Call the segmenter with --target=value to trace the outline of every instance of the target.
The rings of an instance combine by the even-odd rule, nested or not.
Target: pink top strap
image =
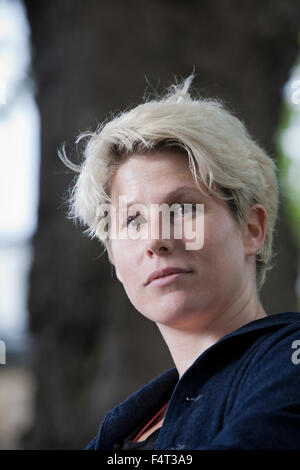
[[[150,426],[159,416],[159,415],[163,413],[168,406],[169,402],[168,402],[154,415],[156,416],[152,417],[150,421],[144,426],[133,440],[134,443]]]

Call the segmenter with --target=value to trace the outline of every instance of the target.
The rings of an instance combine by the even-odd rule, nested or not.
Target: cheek
[[[112,252],[115,268],[119,279],[122,283],[126,291],[133,290],[136,285],[136,279],[138,276],[138,270],[134,265],[135,254],[129,249],[128,242],[120,240],[112,240]]]
[[[209,266],[217,268],[224,266],[232,265],[239,262],[240,256],[242,253],[242,244],[239,230],[231,221],[226,218],[223,220],[221,216],[217,221],[215,217],[211,219],[207,217],[204,227],[204,244],[202,249],[198,253],[199,257],[207,258],[208,267]]]
[[[123,282],[124,276],[124,271],[126,264],[126,259],[124,259],[124,253],[121,248],[120,244],[118,240],[112,240],[111,245],[111,252],[113,261],[117,275],[120,281]],[[121,277],[123,279],[120,279],[120,275]]]

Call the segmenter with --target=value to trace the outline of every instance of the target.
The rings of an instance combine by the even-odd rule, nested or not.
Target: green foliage
[[[280,122],[276,133],[277,153],[277,160],[282,202],[284,210],[287,215],[292,235],[296,244],[300,248],[300,159],[298,160],[293,159],[287,152],[283,145],[282,138],[283,133],[294,123],[298,121],[299,123],[299,140],[300,138],[300,111],[300,105],[290,105],[285,99],[282,104]],[[296,176],[299,175],[299,180]]]

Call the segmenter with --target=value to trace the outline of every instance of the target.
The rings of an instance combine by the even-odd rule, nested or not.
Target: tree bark
[[[151,379],[173,365],[166,347],[155,326],[141,316],[130,303],[120,283],[111,279],[109,262],[99,243],[88,239],[66,218],[62,198],[74,175],[66,171],[56,154],[63,141],[69,142],[69,155],[75,162],[74,139],[81,131],[94,128],[111,113],[140,102],[147,85],[146,79],[160,91],[174,81],[174,74],[180,79],[190,74],[195,66],[197,76],[193,84],[203,96],[221,97],[243,121],[266,150],[275,155],[274,133],[279,120],[282,88],[296,59],[300,6],[296,0],[234,1],[221,2],[216,0],[188,1],[154,0],[150,2],[81,0],[43,1],[25,0],[32,33],[33,68],[38,87],[37,100],[41,115],[42,156],[40,182],[39,226],[33,241],[34,251],[29,304],[31,329],[34,341],[33,366],[39,385],[36,401],[36,419],[34,425],[24,438],[23,447],[37,449],[82,448],[95,434],[106,411]],[[297,271],[296,252],[281,208],[276,244],[277,264],[269,276],[262,294],[263,305],[269,314],[296,308],[294,285]]]

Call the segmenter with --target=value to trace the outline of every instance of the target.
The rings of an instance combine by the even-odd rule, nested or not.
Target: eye
[[[129,216],[127,219],[127,223],[126,221],[127,227],[131,226],[138,227],[141,225],[141,217],[140,213],[139,213],[134,216]]]
[[[176,207],[174,213],[175,215],[176,213],[180,216],[184,216],[188,214],[193,213],[196,211],[196,204],[192,203],[183,203],[181,204],[176,204]]]
[[[196,212],[196,208],[197,204],[191,203],[177,203],[179,204],[175,204],[174,213],[174,217],[182,217],[187,215]],[[135,215],[127,217],[126,223],[127,227],[134,226],[132,227],[139,228],[143,222],[143,217],[139,212]],[[172,212],[170,216],[173,216]]]

